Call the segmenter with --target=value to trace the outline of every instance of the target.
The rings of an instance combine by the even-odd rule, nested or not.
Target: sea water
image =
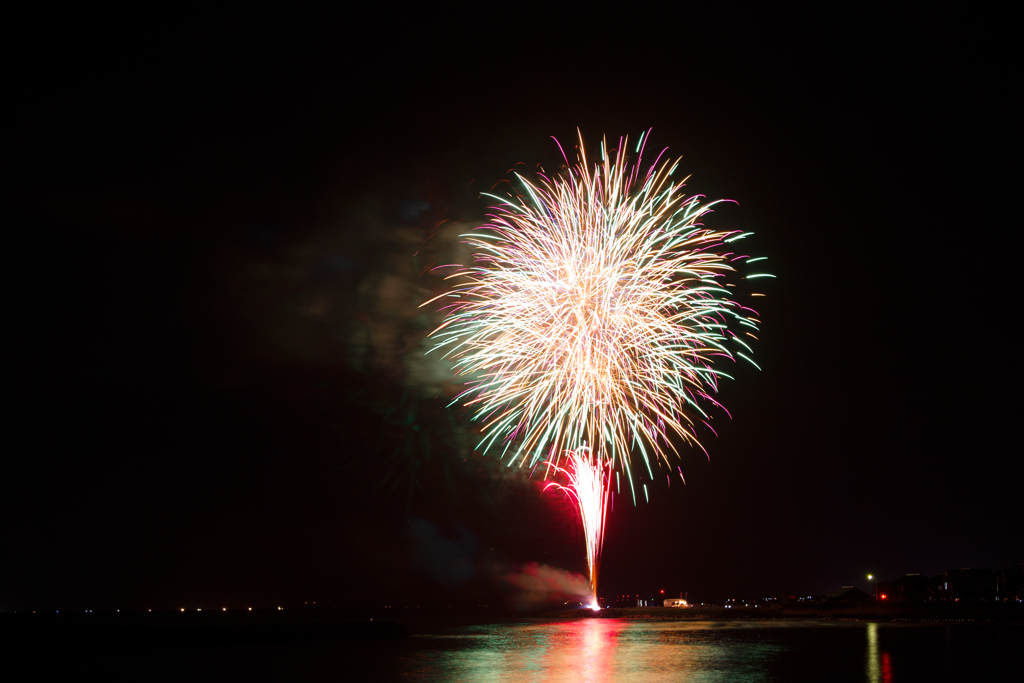
[[[41,680],[47,672],[88,671],[99,676],[145,680],[244,679],[302,681],[388,681],[489,682],[656,683],[664,681],[712,682],[809,681],[907,682],[912,681],[1024,681],[1024,625],[951,624],[921,625],[823,621],[648,621],[613,618],[589,618],[572,620],[536,620],[474,625],[445,622],[409,622],[411,637],[391,640],[326,639],[298,642],[245,643],[219,647],[161,645],[159,639],[144,647],[98,646],[96,642],[78,647],[55,643],[45,657],[31,657],[30,667]]]
[[[1005,680],[1024,680],[1024,627],[999,625],[897,625],[857,622],[811,622],[771,621],[733,622],[639,621],[620,619],[584,619],[576,621],[467,626],[412,637],[414,645],[392,664],[403,679],[429,681],[601,682],[722,681],[864,681],[871,682],[992,680],[992,676],[1010,676]]]

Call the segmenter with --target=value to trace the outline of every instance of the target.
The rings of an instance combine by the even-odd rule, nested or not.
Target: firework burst
[[[596,479],[605,493],[575,497],[587,528],[583,499],[600,504],[600,532],[587,529],[593,587],[600,546],[589,541],[603,535],[604,508],[612,471],[621,470],[635,495],[634,478],[654,479],[653,468],[666,464],[680,442],[699,445],[695,424],[708,418],[705,407],[719,405],[713,397],[719,377],[727,375],[714,367],[714,360],[748,358],[749,346],[733,331],[757,332],[757,312],[736,302],[727,279],[746,256],[734,252],[732,243],[748,234],[705,227],[700,220],[716,205],[683,193],[685,179],[675,179],[679,160],[668,160],[640,170],[645,136],[640,136],[635,164],[628,163],[625,138],[612,150],[602,141],[600,162],[588,164],[581,137],[578,162],[556,174],[539,173],[534,181],[516,174],[519,185],[516,195],[486,195],[497,201],[484,225],[464,238],[475,249],[474,263],[448,276],[460,284],[435,299],[448,298],[445,321],[432,333],[436,348],[453,361],[468,385],[459,398],[481,423],[484,451],[500,450],[510,464],[554,467],[574,481]]]

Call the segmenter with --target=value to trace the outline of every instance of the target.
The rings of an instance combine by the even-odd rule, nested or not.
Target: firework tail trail
[[[553,462],[548,463],[554,470],[566,476],[569,485],[562,485],[555,482],[548,483],[543,490],[554,488],[563,491],[575,504],[583,524],[593,608],[598,607],[597,590],[603,544],[612,470],[610,462],[597,460],[587,447],[575,451],[569,451],[564,456],[567,468]]]
[[[433,300],[446,299],[446,320],[432,333],[435,349],[453,362],[468,388],[457,397],[481,425],[483,451],[498,451],[509,463],[533,467],[542,462],[564,475],[586,481],[581,453],[602,478],[616,470],[624,474],[636,502],[635,479],[654,480],[653,466],[668,465],[670,452],[677,452],[673,437],[700,448],[694,424],[710,419],[703,406],[719,406],[712,396],[723,373],[714,362],[749,358],[751,347],[740,335],[756,338],[757,312],[737,302],[724,281],[747,256],[734,251],[734,243],[751,233],[710,229],[701,222],[715,204],[682,193],[685,181],[673,178],[679,161],[667,160],[642,171],[640,162],[627,164],[628,141],[622,138],[614,151],[602,140],[600,161],[590,166],[580,137],[579,162],[556,174],[539,173],[535,182],[518,175],[519,195],[487,195],[496,201],[485,224],[463,238],[475,250],[474,263],[447,276],[459,283]],[[604,506],[597,526],[588,531],[588,553],[595,586],[603,536]],[[587,529],[591,507],[580,504],[580,513]],[[646,134],[635,148],[641,156]],[[745,279],[772,276],[758,272]]]

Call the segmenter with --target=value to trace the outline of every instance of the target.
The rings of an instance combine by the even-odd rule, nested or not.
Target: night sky
[[[459,247],[453,234],[483,221],[487,191],[519,161],[532,168],[559,155],[550,135],[572,145],[578,125],[589,144],[653,128],[650,145],[680,156],[692,193],[738,200],[708,218],[709,225],[755,231],[747,245],[778,278],[764,287],[756,362],[722,385],[715,430],[700,433],[710,454],[683,451],[686,484],[652,489],[650,504],[618,497],[607,528],[601,594],[687,591],[696,599],[822,593],[866,579],[963,567],[1002,568],[1024,561],[1021,450],[1016,436],[1019,376],[1012,329],[1016,267],[1018,132],[1010,133],[1009,44],[991,30],[864,15],[647,15],[594,5],[585,19],[509,7],[484,13],[406,17],[74,16],[41,19],[13,60],[4,212],[8,248],[8,434],[0,500],[0,610],[382,604],[413,601],[508,604],[510,577],[531,561],[574,572],[586,570],[581,536],[572,509],[520,473],[475,452],[466,413],[445,407],[454,389],[441,366],[422,359],[422,338],[435,319],[415,308],[440,286],[423,268]]]

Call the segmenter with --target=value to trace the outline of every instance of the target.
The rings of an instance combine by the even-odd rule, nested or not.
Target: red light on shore
[[[882,593],[881,598],[883,600],[887,599],[887,595]]]

